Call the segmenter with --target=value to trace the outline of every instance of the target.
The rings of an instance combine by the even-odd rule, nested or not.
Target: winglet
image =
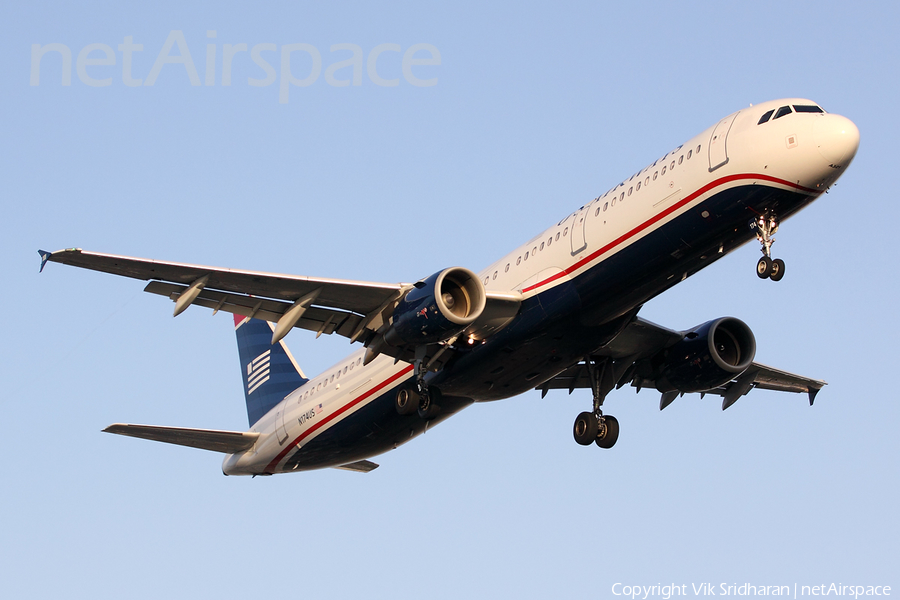
[[[808,391],[809,399],[809,406],[813,406],[816,396],[822,388],[816,388],[810,387]]]
[[[42,250],[38,250],[39,254],[41,257],[41,263],[39,273],[42,272],[45,266],[52,254],[53,253]]]

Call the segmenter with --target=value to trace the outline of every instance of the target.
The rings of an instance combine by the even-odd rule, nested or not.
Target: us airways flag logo
[[[270,350],[266,350],[247,365],[247,391],[248,395],[253,393],[257,389],[264,383],[269,380],[270,368]]]

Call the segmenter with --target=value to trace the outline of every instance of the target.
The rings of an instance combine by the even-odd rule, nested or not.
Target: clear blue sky
[[[900,447],[896,385],[898,210],[894,195],[898,133],[898,13],[894,3],[797,2],[719,3],[492,3],[185,3],[39,2],[5,5],[0,38],[3,311],[7,316],[0,356],[5,452],[0,467],[0,596],[7,598],[193,598],[246,596],[308,598],[490,598],[609,597],[615,583],[889,584],[900,594],[897,500]],[[381,468],[368,476],[335,470],[257,479],[222,477],[218,454],[102,434],[113,421],[241,430],[247,425],[230,316],[194,309],[173,320],[171,303],[142,292],[143,283],[51,264],[39,277],[37,248],[81,247],[102,252],[289,273],[394,282],[414,280],[454,264],[477,270],[725,115],[753,103],[786,96],[806,96],[857,122],[862,144],[854,163],[832,191],[781,227],[774,250],[789,266],[777,285],[755,278],[756,246],[750,244],[645,306],[643,316],[680,329],[726,314],[746,320],[757,336],[759,361],[829,381],[812,409],[801,396],[754,391],[723,414],[716,398],[684,397],[660,414],[657,393],[622,389],[606,401],[623,430],[613,452],[577,446],[570,435],[573,418],[590,402],[587,393],[534,393],[468,410],[380,460]],[[347,341],[294,332],[286,340],[308,373],[322,370],[351,350]],[[309,86],[282,89],[281,50],[302,43],[321,57],[320,74]],[[185,63],[153,65],[173,31],[180,31],[198,75],[195,87]],[[403,55],[414,44],[428,44],[440,53],[440,65],[410,65],[411,76],[436,83],[417,87],[403,71]],[[353,44],[363,51],[361,85],[352,85],[351,67],[331,74],[351,86],[329,84],[328,67],[353,55],[336,44]],[[60,44],[71,52],[71,85],[64,86],[61,54],[51,50],[41,59],[38,85],[32,85],[32,45]],[[290,53],[292,75],[298,80],[313,72],[311,53]],[[275,82],[254,87],[247,79],[267,79],[249,51],[259,45]],[[224,45],[247,47],[233,57],[231,86],[222,83]],[[394,44],[378,57],[376,76],[398,85],[377,86],[365,60],[381,44]],[[131,54],[131,87],[123,74],[125,36],[144,48]],[[215,77],[206,86],[206,44],[215,44]]]

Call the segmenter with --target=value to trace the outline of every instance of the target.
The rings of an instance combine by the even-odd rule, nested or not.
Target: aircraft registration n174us
[[[777,225],[822,195],[846,169],[857,152],[860,132],[848,118],[828,113],[808,99],[784,99],[759,104],[730,115],[590,201],[477,274],[462,267],[447,268],[413,283],[385,284],[235,270],[101,254],[72,249],[42,253],[42,268],[50,261],[151,281],[144,290],[174,300],[176,316],[193,304],[234,314],[250,429],[244,432],[123,424],[113,424],[104,431],[223,452],[226,475],[264,475],[329,467],[368,471],[378,466],[367,459],[399,446],[472,403],[505,399],[529,390],[590,388],[594,404],[574,420],[574,439],[581,444],[612,448],[620,434],[617,420],[602,411],[607,393],[625,385],[658,390],[661,410],[683,393],[718,394],[725,409],[754,388],[808,393],[810,404],[825,383],[755,363],[756,342],[750,328],[734,317],[716,318],[687,331],[673,331],[636,316],[643,303],[756,237],[763,254],[756,266],[758,277],[778,281],[785,275],[785,263],[770,254]],[[363,347],[319,376],[307,379],[286,347],[283,337],[294,328],[347,337]]]

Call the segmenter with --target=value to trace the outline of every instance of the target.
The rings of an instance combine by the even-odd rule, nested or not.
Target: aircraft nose
[[[816,120],[813,130],[813,136],[820,153],[828,163],[835,166],[846,167],[856,154],[859,144],[860,136],[858,128],[852,121],[841,115],[827,114]]]

